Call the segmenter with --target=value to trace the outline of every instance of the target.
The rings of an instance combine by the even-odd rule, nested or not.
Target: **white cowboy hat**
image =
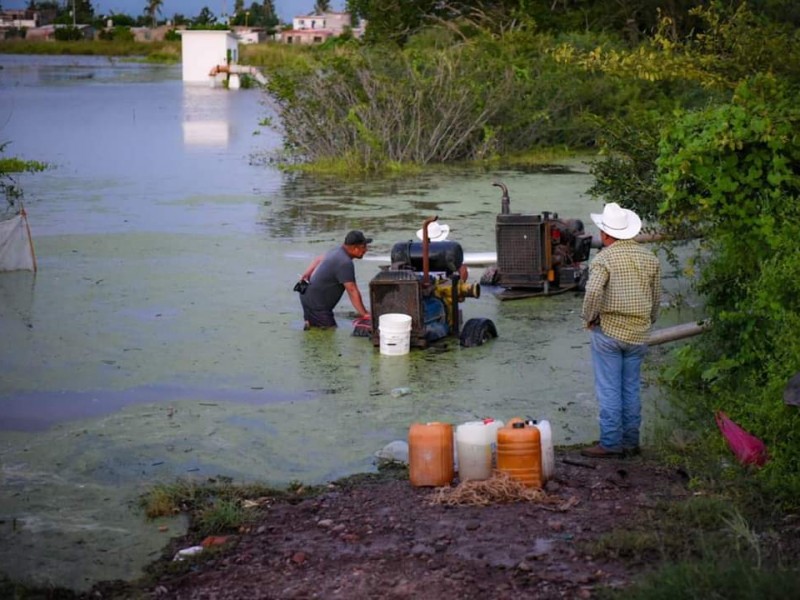
[[[590,216],[599,229],[615,239],[625,240],[634,238],[640,232],[642,224],[640,217],[633,211],[620,207],[618,203],[613,202],[605,205],[602,214],[597,214],[591,213]]]
[[[428,224],[428,237],[429,241],[445,241],[449,233],[450,229],[449,225],[445,224],[440,225],[436,220]],[[423,238],[423,229],[419,229],[416,233],[416,235],[421,241]]]

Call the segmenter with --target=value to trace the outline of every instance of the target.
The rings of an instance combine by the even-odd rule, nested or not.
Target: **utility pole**
[[[72,0],[72,8],[73,24],[73,28],[76,28],[76,0]]]

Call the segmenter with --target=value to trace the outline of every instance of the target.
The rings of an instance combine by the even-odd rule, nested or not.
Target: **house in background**
[[[364,29],[360,27],[356,29],[352,28],[352,21],[349,13],[328,12],[328,13],[297,16],[293,18],[292,29],[281,32],[280,41],[289,44],[315,44],[322,43],[332,37],[337,37],[350,30],[355,37],[360,37]]]
[[[232,26],[231,28],[241,44],[256,44],[265,41],[267,37],[265,29],[257,27],[237,26]]]
[[[52,22],[56,15],[57,10],[53,9],[34,10],[28,9],[12,9],[8,10],[0,10],[0,40],[10,36],[23,36],[27,31],[48,25]]]

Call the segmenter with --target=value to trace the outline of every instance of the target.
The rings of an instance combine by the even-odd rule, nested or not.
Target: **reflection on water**
[[[228,113],[226,105],[230,102],[232,94],[222,93],[218,89],[214,89],[209,86],[199,86],[183,85],[183,130],[184,142],[187,146],[196,145],[227,147],[230,141],[232,125],[230,120],[219,117]]]
[[[157,481],[225,474],[239,481],[315,483],[373,468],[372,454],[391,440],[404,439],[411,422],[445,420],[457,423],[487,416],[549,418],[556,444],[590,441],[596,430],[587,337],[579,322],[581,297],[572,295],[500,303],[486,287],[481,297],[463,303],[464,318],[485,317],[495,321],[500,337],[484,347],[465,349],[450,339],[442,347],[401,357],[383,357],[368,339],[351,336],[352,311],[346,299],[337,308],[338,331],[303,333],[299,300],[291,288],[312,257],[340,243],[348,229],[359,227],[375,238],[370,254],[388,254],[395,242],[411,239],[426,217],[438,214],[467,252],[494,251],[494,217],[501,207],[497,179],[509,186],[512,211],[583,217],[600,207],[584,195],[591,182],[583,167],[536,172],[447,169],[410,178],[344,184],[279,172],[264,158],[281,147],[279,138],[257,126],[266,111],[257,92],[182,86],[179,70],[80,59],[92,78],[60,80],[54,74],[76,68],[70,59],[5,58],[15,66],[0,70],[0,138],[12,140],[11,153],[55,165],[46,173],[21,178],[40,268],[34,285],[0,275],[0,370],[0,532],[8,542],[0,546],[0,568],[14,576],[84,588],[97,579],[133,578],[182,527],[177,523],[164,535],[132,509],[140,492]],[[355,264],[363,296],[378,266],[367,260]],[[411,389],[408,395],[392,395],[398,386]]]
[[[32,328],[33,324],[32,315],[32,310],[36,277],[34,272],[27,271],[15,271],[17,272],[0,273],[0,322],[9,328],[21,329]],[[4,329],[4,334],[9,335],[11,331]]]

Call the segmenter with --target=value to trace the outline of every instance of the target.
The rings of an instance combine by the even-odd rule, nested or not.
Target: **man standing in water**
[[[599,228],[603,248],[591,263],[582,312],[584,326],[591,331],[591,348],[595,381],[595,391],[599,407],[600,440],[598,444],[582,450],[581,455],[596,458],[638,454],[641,417],[640,382],[641,365],[648,349],[647,342],[648,332],[658,316],[661,292],[661,272],[659,260],[653,253],[633,240],[641,228],[641,219],[633,211],[621,208],[617,203],[605,204],[603,213],[589,215]]]
[[[314,259],[302,275],[300,280],[294,289],[299,292],[305,320],[304,330],[313,327],[328,328],[338,326],[332,312],[346,290],[353,306],[361,318],[369,318],[370,314],[364,306],[361,294],[356,284],[353,258],[362,259],[373,239],[365,237],[362,231],[352,230],[346,236],[343,244]]]

